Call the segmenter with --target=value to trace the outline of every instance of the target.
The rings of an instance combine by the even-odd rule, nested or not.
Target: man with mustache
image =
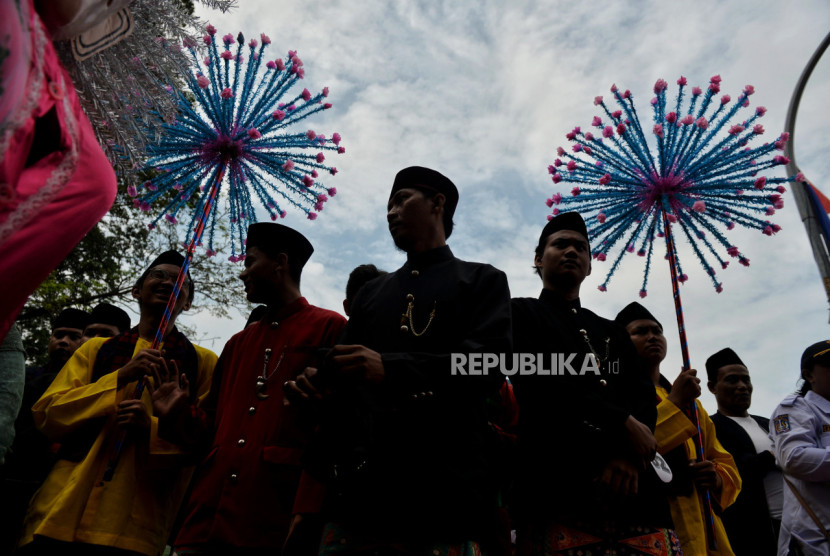
[[[722,520],[736,556],[753,555],[774,555],[777,551],[777,541],[782,513],[784,487],[782,473],[777,467],[769,434],[769,418],[748,414],[753,388],[748,368],[734,351],[728,347],[719,351],[707,359],[706,364],[709,390],[714,394],[718,405],[718,410],[711,418],[716,427],[718,439],[735,460],[742,479],[742,489],[735,503],[723,512]]]

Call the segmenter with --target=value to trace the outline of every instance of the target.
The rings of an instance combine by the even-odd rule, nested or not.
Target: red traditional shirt
[[[192,492],[184,513],[185,519],[176,540],[176,546],[191,546],[203,544],[256,548],[281,547],[284,542],[292,514],[301,473],[300,462],[303,451],[316,423],[312,417],[293,405],[284,406],[282,384],[320,361],[321,349],[333,346],[345,325],[345,319],[337,313],[309,305],[304,297],[277,312],[268,314],[259,322],[234,335],[225,346],[216,368],[210,397],[206,405],[209,420],[213,418],[213,441],[194,478]]]

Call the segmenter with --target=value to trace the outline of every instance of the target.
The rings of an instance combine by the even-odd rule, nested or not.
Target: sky
[[[608,94],[611,84],[631,90],[637,106],[645,113],[657,78],[667,79],[671,99],[681,74],[693,85],[706,86],[713,75],[722,75],[721,91],[736,98],[748,83],[757,89],[751,104],[766,106],[765,139],[774,140],[783,129],[790,98],[804,66],[830,28],[830,4],[823,0],[783,2],[761,0],[673,2],[624,0],[619,2],[507,1],[330,1],[289,3],[270,0],[240,0],[238,8],[226,14],[198,7],[201,18],[217,27],[219,34],[243,32],[249,38],[265,32],[273,41],[267,55],[273,58],[295,49],[305,64],[304,86],[315,92],[328,85],[334,107],[303,122],[320,134],[340,133],[347,153],[326,159],[341,171],[324,182],[339,192],[313,223],[296,211],[281,222],[300,230],[316,248],[302,275],[302,292],[310,303],[341,312],[346,280],[353,267],[367,262],[394,271],[406,258],[394,248],[386,227],[386,201],[396,172],[414,164],[434,168],[452,179],[461,191],[454,232],[448,242],[457,258],[489,263],[506,272],[513,297],[537,297],[542,284],[532,270],[534,248],[549,211],[544,200],[558,191],[547,172],[558,146],[569,147],[564,135],[576,125],[588,126],[597,111],[592,98]],[[796,388],[801,353],[810,343],[829,338],[827,298],[791,192],[786,192],[785,207],[772,218],[783,230],[771,238],[753,230],[734,229],[726,235],[752,262],[748,268],[735,264],[718,274],[725,289],[718,295],[682,238],[677,249],[690,279],[681,289],[691,363],[705,377],[705,359],[725,346],[732,346],[749,368],[755,387],[751,413],[769,416],[781,399]],[[638,299],[643,270],[642,259],[627,256],[605,293],[597,290],[611,263],[596,262],[581,291],[582,305],[609,319],[634,299],[642,302],[663,324],[670,349],[662,373],[673,380],[682,366],[668,265],[655,257],[646,299]],[[830,53],[815,70],[801,102],[794,138],[796,160],[807,178],[830,195],[830,135],[826,132],[830,119],[823,99],[830,98]],[[232,335],[243,328],[247,314],[220,320],[203,311],[192,311],[181,316],[217,354]],[[703,378],[702,404],[711,413],[717,408]],[[241,282],[227,285],[244,297]]]

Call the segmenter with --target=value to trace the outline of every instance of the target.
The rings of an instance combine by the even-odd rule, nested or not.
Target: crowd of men
[[[0,469],[4,504],[13,516],[0,522],[2,550],[22,554],[156,555],[170,549],[181,555],[576,555],[829,554],[830,543],[818,527],[828,524],[830,499],[811,489],[812,482],[830,479],[830,461],[819,442],[808,463],[789,443],[801,430],[795,411],[777,412],[772,445],[769,420],[749,414],[752,390],[748,367],[727,347],[706,360],[707,384],[719,406],[711,418],[698,401],[701,380],[694,369],[684,370],[671,384],[660,370],[668,348],[661,323],[640,303],[631,303],[611,321],[580,305],[580,287],[592,269],[587,225],[576,212],[553,217],[541,231],[533,262],[543,284],[539,298],[511,298],[505,273],[490,265],[458,260],[447,245],[459,196],[452,181],[432,169],[410,166],[397,174],[389,198],[386,217],[394,244],[408,256],[405,265],[391,273],[364,264],[351,274],[343,307],[348,317],[309,304],[300,291],[301,276],[314,248],[299,232],[274,222],[250,225],[241,280],[249,302],[260,304],[244,329],[229,339],[220,356],[189,341],[174,325],[178,316],[192,305],[197,285],[188,273],[172,315],[164,314],[184,258],[171,250],[150,263],[131,290],[141,315],[135,328],[124,311],[103,303],[90,313],[66,308],[53,324],[47,367],[28,370],[13,442]],[[520,374],[453,372],[452,355],[543,354],[569,356],[579,372]],[[807,349],[801,371],[811,391],[781,402],[786,408],[808,402],[830,411],[830,344]],[[794,477],[817,521],[804,527],[784,485],[783,470]],[[152,349],[155,332],[164,318],[170,319],[160,347]]]

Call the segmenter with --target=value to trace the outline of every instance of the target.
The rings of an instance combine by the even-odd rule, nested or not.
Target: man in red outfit
[[[210,450],[194,477],[192,494],[184,512],[184,521],[176,539],[177,553],[182,554],[279,554],[287,536],[293,515],[304,512],[302,505],[308,500],[295,500],[301,477],[300,459],[315,422],[296,406],[283,404],[283,383],[296,377],[307,366],[315,364],[321,349],[334,344],[345,325],[345,319],[337,313],[310,305],[300,293],[300,272],[313,251],[311,244],[297,231],[277,223],[257,223],[249,227],[244,271],[240,274],[249,302],[266,304],[269,310],[262,319],[232,337],[223,351],[216,369],[206,411],[213,428],[205,444]]]

